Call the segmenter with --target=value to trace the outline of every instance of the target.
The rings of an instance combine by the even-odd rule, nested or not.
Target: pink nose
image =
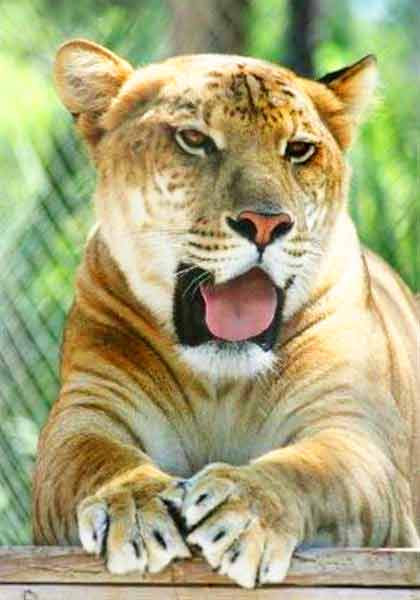
[[[255,229],[255,233],[253,236],[253,241],[259,246],[265,246],[282,234],[290,230],[293,225],[291,218],[288,214],[284,213],[273,215],[268,215],[250,211],[243,211],[238,218],[238,223],[242,223],[245,225],[252,224]]]

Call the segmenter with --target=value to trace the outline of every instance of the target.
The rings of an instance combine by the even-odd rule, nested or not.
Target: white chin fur
[[[196,347],[179,346],[178,349],[182,357],[189,366],[195,371],[205,375],[212,380],[229,379],[248,378],[265,373],[273,367],[275,356],[271,351],[266,352],[254,343],[248,342],[237,344],[233,343],[229,345],[220,345],[216,342],[208,342]]]

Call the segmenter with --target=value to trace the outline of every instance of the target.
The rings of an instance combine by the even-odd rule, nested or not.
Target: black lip
[[[284,292],[281,288],[275,287],[277,295],[277,308],[273,321],[265,331],[256,336],[240,342],[231,342],[217,338],[208,329],[204,319],[205,311],[204,301],[201,294],[197,288],[198,282],[203,281],[208,272],[196,266],[182,263],[177,268],[177,281],[175,289],[173,309],[173,315],[176,333],[181,344],[187,346],[195,347],[210,341],[218,342],[224,346],[234,345],[238,346],[244,343],[253,342],[265,351],[271,350],[277,341],[281,325],[284,302]]]

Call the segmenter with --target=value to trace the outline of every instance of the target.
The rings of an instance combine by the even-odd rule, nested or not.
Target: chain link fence
[[[30,485],[38,435],[58,391],[59,350],[65,317],[72,301],[74,272],[79,262],[87,232],[93,221],[89,200],[94,186],[94,174],[72,130],[71,119],[65,115],[53,93],[50,80],[50,64],[59,43],[73,37],[86,37],[104,44],[136,64],[178,53],[202,51],[240,53],[245,52],[273,60],[281,58],[288,35],[286,28],[288,5],[286,1],[219,0],[192,3],[181,0],[130,2],[85,2],[83,7],[71,9],[48,0],[39,0],[35,3],[24,0],[19,3],[5,1],[0,9],[0,19],[6,33],[5,51],[0,56],[0,64],[18,48],[20,65],[30,63],[39,76],[39,84],[49,87],[48,123],[41,135],[32,135],[31,127],[21,129],[20,136],[0,139],[0,149],[7,158],[0,173],[6,189],[0,209],[3,226],[0,248],[1,281],[0,290],[0,544],[30,544]],[[326,18],[319,11],[318,3],[307,1],[312,20]],[[21,26],[29,20],[34,33],[26,38]],[[313,31],[307,44],[308,52],[313,52]],[[310,71],[313,59],[312,55],[305,68]],[[299,2],[301,10],[305,10],[305,2]],[[288,45],[287,56],[293,55]]]
[[[31,476],[34,464],[38,435],[58,391],[59,351],[66,314],[72,302],[74,272],[80,260],[85,238],[92,221],[90,199],[94,183],[94,174],[86,159],[86,154],[73,133],[71,120],[53,97],[51,104],[55,122],[45,134],[48,138],[46,146],[31,138],[29,130],[20,153],[16,177],[27,178],[34,163],[42,181],[35,191],[22,205],[19,214],[10,216],[4,209],[5,225],[0,250],[2,281],[0,288],[0,544],[25,544],[31,541],[30,510]],[[210,3],[174,2],[101,2],[102,16],[95,16],[95,3],[91,1],[91,11],[86,16],[91,24],[88,29],[81,26],[83,14],[56,13],[56,18],[49,19],[47,9],[55,10],[52,2],[38,2],[35,7],[27,5],[26,9],[33,26],[39,28],[39,35],[46,37],[40,50],[23,43],[22,51],[27,54],[35,52],[40,62],[39,77],[47,81],[50,76],[49,69],[57,47],[64,40],[80,36],[96,40],[136,63],[159,59],[174,53],[201,51],[240,52],[243,47],[249,0],[219,1],[217,6]],[[9,31],[18,33],[23,24],[24,12],[15,11],[6,3],[1,14]]]

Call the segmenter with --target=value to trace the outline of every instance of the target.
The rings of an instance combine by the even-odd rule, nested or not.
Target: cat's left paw
[[[186,539],[188,544],[199,546],[203,555],[213,568],[230,577],[243,587],[252,588],[259,583],[277,583],[283,580],[288,569],[293,551],[298,542],[298,527],[292,521],[288,507],[284,506],[277,493],[264,488],[265,482],[260,479],[252,466],[238,467],[217,463],[208,466],[193,477],[185,481],[183,486],[178,485],[171,490],[166,491],[163,498],[177,510],[185,524],[188,534]]]

